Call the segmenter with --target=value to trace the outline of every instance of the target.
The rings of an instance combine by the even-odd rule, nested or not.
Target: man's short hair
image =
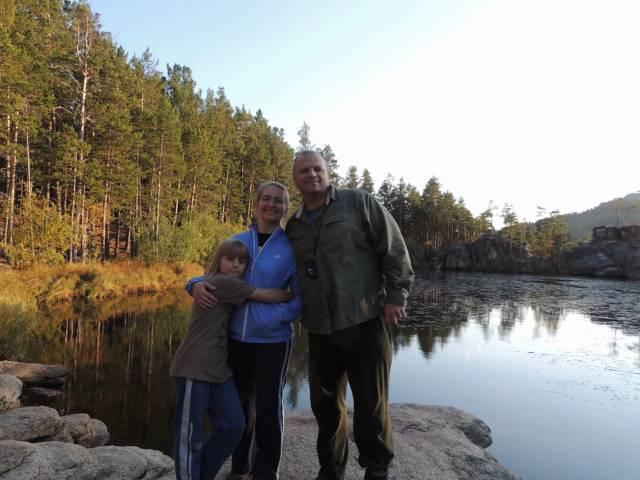
[[[298,160],[299,159],[309,155],[316,155],[320,157],[323,161],[328,173],[330,169],[327,161],[322,155],[320,151],[314,150],[303,150],[295,154],[292,164],[292,174],[295,175],[295,165]]]

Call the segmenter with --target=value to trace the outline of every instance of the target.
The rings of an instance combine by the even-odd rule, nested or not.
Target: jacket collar
[[[337,200],[337,188],[331,184],[327,192],[325,202],[325,206],[327,206],[333,201]],[[294,216],[296,219],[300,219],[301,216],[304,211],[305,207],[303,202],[300,206],[296,212]]]
[[[257,255],[259,248],[258,241],[258,237],[259,231],[258,233],[257,223],[254,222],[250,225],[250,229],[252,242],[252,247],[254,251],[254,255]],[[268,242],[269,242],[283,231],[283,227],[279,226],[272,232]]]

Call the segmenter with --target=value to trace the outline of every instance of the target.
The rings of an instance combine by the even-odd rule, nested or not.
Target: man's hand
[[[384,309],[385,322],[389,325],[398,325],[399,321],[407,316],[406,314],[405,307],[399,305],[389,304],[385,304]]]
[[[218,300],[214,295],[216,287],[215,287],[204,281],[194,284],[192,291],[194,302],[201,307],[206,309],[214,307],[218,304]]]

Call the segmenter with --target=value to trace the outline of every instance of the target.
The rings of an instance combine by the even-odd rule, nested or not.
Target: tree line
[[[188,66],[174,64],[161,71],[149,50],[131,57],[102,29],[98,17],[85,1],[39,0],[0,0],[0,244],[15,265],[24,266],[38,262],[74,262],[95,259],[139,258],[145,261],[171,260],[202,261],[210,251],[214,242],[244,227],[250,219],[257,187],[262,180],[277,180],[291,187],[291,160],[295,150],[285,141],[283,129],[271,125],[261,110],[253,112],[231,104],[223,89],[199,91]],[[344,179],[337,174],[337,157],[329,145],[314,147],[309,140],[309,126],[305,123],[298,132],[301,149],[317,148],[332,167],[332,181],[338,185],[362,188],[377,195],[398,221],[413,251],[433,253],[461,241],[467,242],[492,229],[492,208],[474,218],[461,199],[444,190],[436,178],[430,179],[421,192],[401,179],[397,184],[389,175],[374,193],[374,182],[366,168],[360,176],[356,167],[349,167]]]
[[[101,29],[99,18],[84,1],[38,0],[0,0],[0,163],[2,167],[0,239],[15,258],[31,261],[45,249],[55,258],[65,257],[69,261],[124,256],[171,257],[180,255],[186,238],[205,237],[207,225],[233,225],[246,223],[252,212],[256,185],[265,178],[288,182],[293,151],[284,139],[284,130],[270,125],[260,110],[253,114],[244,107],[233,107],[222,89],[203,93],[198,90],[189,67],[175,64],[162,73],[149,51],[132,58]],[[197,258],[197,250],[186,256]]]

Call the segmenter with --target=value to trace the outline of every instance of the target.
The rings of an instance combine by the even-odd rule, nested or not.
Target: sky
[[[320,147],[330,143],[338,159],[342,176],[350,165],[370,170],[377,187],[389,173],[397,184],[401,177],[421,191],[430,177],[435,177],[477,216],[491,201],[500,209],[509,202],[520,219],[535,220],[538,206],[564,213],[579,212],[640,189],[640,3],[636,0],[364,0],[309,2],[278,0],[187,0],[180,2],[161,0],[89,0],[93,10],[100,14],[102,27],[133,56],[149,48],[163,71],[173,63],[189,66],[201,91],[223,86],[232,104],[254,111],[261,109],[271,125],[283,128],[289,144],[298,146],[297,131],[305,121],[311,126],[311,141]]]

